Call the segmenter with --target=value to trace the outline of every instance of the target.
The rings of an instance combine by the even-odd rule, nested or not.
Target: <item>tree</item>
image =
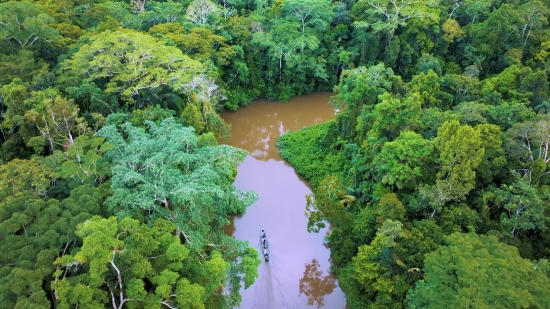
[[[212,248],[219,248],[224,260],[229,262],[229,295],[219,297],[239,300],[238,295],[242,280],[249,286],[257,275],[254,265],[260,262],[256,250],[248,251],[248,245],[224,234],[222,227],[229,223],[228,215],[242,212],[258,198],[255,193],[236,189],[233,185],[237,166],[246,155],[245,151],[225,145],[213,146],[208,143],[199,145],[199,139],[195,134],[193,129],[177,123],[174,118],[165,119],[158,125],[150,121],[145,122],[147,129],[138,128],[127,122],[113,123],[114,115],[105,127],[98,131],[97,135],[106,139],[114,147],[105,154],[112,170],[111,187],[114,193],[106,202],[110,210],[119,218],[131,217],[153,225],[158,219],[168,220],[175,225],[175,234],[182,238],[185,246],[191,250],[190,259],[196,259],[198,263],[209,257]]]
[[[326,0],[286,0],[281,3],[281,8],[287,19],[291,20],[297,18],[301,24],[301,31],[302,35],[305,35],[306,27],[312,27],[312,28],[316,34],[326,29],[332,18],[333,13],[330,1]]]
[[[543,181],[548,182],[546,175],[550,174],[547,170],[547,165],[550,160],[550,116],[547,114],[538,114],[535,119],[531,121],[521,122],[516,124],[506,132],[506,149],[515,170],[521,173],[521,175],[527,177],[529,185],[533,184],[537,184]]]
[[[518,178],[511,185],[502,184],[500,188],[493,188],[488,192],[483,195],[483,202],[492,208],[498,207],[501,212],[500,221],[503,232],[510,235],[514,235],[523,234],[528,231],[544,229],[545,225],[548,221],[548,217],[545,215],[546,201],[543,194],[539,193],[537,189],[529,184],[527,178]]]
[[[398,255],[394,251],[398,245],[396,241],[401,238],[405,237],[406,234],[402,227],[402,223],[398,221],[386,220],[378,230],[375,239],[368,245],[359,246],[357,254],[353,259],[353,265],[355,273],[355,278],[365,287],[366,293],[371,297],[374,308],[398,308],[402,307],[401,303],[402,295],[405,294],[408,286],[404,281],[405,266]]]
[[[59,69],[60,83],[69,86],[76,86],[82,81],[95,83],[106,93],[117,94],[123,99],[134,103],[140,96],[148,92],[154,92],[166,87],[177,93],[191,96],[196,89],[189,84],[204,72],[204,66],[198,62],[191,59],[175,47],[162,44],[159,40],[147,34],[129,30],[106,32],[91,37],[90,42],[81,46],[79,50],[70,57],[61,63]]]
[[[83,246],[73,255],[65,254],[55,260],[57,268],[54,274],[55,278],[52,285],[57,305],[63,307],[102,307],[107,306],[117,309],[129,307],[134,308],[145,308],[165,306],[169,308],[204,308],[203,299],[212,295],[205,295],[205,287],[191,281],[180,273],[189,251],[173,233],[176,228],[173,224],[164,220],[158,220],[151,228],[129,217],[119,221],[114,217],[106,219],[95,216],[78,225],[76,234],[83,239]],[[213,269],[213,273],[207,273],[214,284],[222,286],[227,266],[218,252],[214,252],[211,258],[202,265],[206,271]],[[194,281],[200,278],[191,278]]]
[[[438,211],[444,203],[450,200],[455,200],[463,198],[466,194],[475,187],[475,181],[476,175],[475,170],[482,160],[484,152],[480,137],[480,133],[469,126],[465,125],[460,125],[458,121],[447,121],[438,130],[437,136],[434,140],[434,144],[439,151],[440,155],[439,159],[441,166],[436,178],[436,184],[432,186],[424,186],[420,189],[421,195],[428,197],[433,210],[430,214],[431,218]]]
[[[193,22],[198,24],[203,25],[208,23],[211,16],[215,16],[219,10],[219,9],[215,3],[209,0],[193,0],[187,8],[187,12],[185,18]]]
[[[139,14],[145,12],[147,0],[130,0],[130,4],[132,5],[134,13],[137,14]]]
[[[460,25],[456,20],[449,18],[443,23],[442,28],[442,29],[444,33],[443,39],[448,42],[452,42],[456,39],[463,37],[465,34],[464,30],[460,27]]]
[[[320,183],[316,189],[316,193],[306,196],[307,204],[305,213],[308,218],[308,232],[319,232],[319,230],[325,227],[327,222],[334,224],[342,223],[349,219],[349,215],[346,211],[345,204],[350,201],[349,199],[346,199],[346,193],[345,188],[339,179],[332,175],[327,175]],[[356,200],[353,196],[351,200]]]
[[[21,126],[25,123],[24,116],[27,111],[31,109],[30,105],[24,102],[30,97],[29,89],[20,78],[14,78],[10,83],[2,86],[1,93],[3,101],[2,104],[4,108],[3,114],[4,114],[1,126],[6,129],[13,129],[14,127]]]
[[[498,175],[502,175],[504,167],[506,169],[507,162],[503,145],[503,136],[502,132],[498,126],[490,124],[480,124],[475,127],[475,130],[480,132],[480,138],[484,152],[482,160],[476,170],[476,176],[478,181],[485,185],[493,182],[494,180],[499,179]]]
[[[413,76],[411,82],[408,83],[409,88],[409,92],[419,94],[421,101],[422,108],[438,107],[442,110],[445,110],[449,108],[453,99],[451,95],[442,91],[440,81],[438,75],[429,67],[426,72],[421,72]],[[423,67],[419,65],[419,70]],[[439,66],[438,61],[436,66]]]
[[[395,141],[385,142],[379,154],[375,159],[373,164],[376,168],[379,176],[382,182],[391,185],[396,185],[398,189],[410,188],[414,188],[418,185],[418,181],[429,175],[430,171],[427,165],[431,160],[431,156],[434,150],[434,146],[432,142],[422,138],[419,134],[409,131],[402,131]]]
[[[36,127],[40,133],[50,145],[51,152],[60,146],[65,147],[70,146],[74,141],[75,135],[85,134],[87,128],[87,124],[84,119],[78,117],[78,107],[73,104],[73,102],[61,97],[57,90],[51,88],[35,93],[29,101],[33,108],[24,114],[26,121]]]
[[[384,93],[378,97],[379,102],[374,107],[368,117],[367,122],[372,123],[371,128],[368,133],[368,137],[385,138],[389,140],[393,140],[398,136],[401,131],[408,130],[413,131],[421,127],[421,117],[422,113],[421,104],[422,100],[419,94],[413,93],[404,98],[394,97],[388,93]]]
[[[335,96],[331,98],[329,103],[340,110],[337,116],[337,120],[340,133],[344,138],[351,138],[356,136],[356,130],[357,118],[363,111],[367,116],[377,102],[377,98],[382,94],[391,90],[400,81],[399,77],[395,76],[392,69],[385,67],[383,63],[379,63],[378,65],[367,68],[363,67],[343,71],[340,77],[340,83],[334,88]]]
[[[522,39],[525,38],[522,45],[522,49],[526,47],[527,42],[532,31],[540,29],[543,27],[548,25],[548,18],[550,14],[550,11],[546,5],[540,1],[530,1],[519,6],[520,14],[520,25],[522,24],[520,32]]]
[[[278,79],[280,82],[283,78],[284,68],[293,68],[291,72],[303,72],[307,70],[312,71],[312,76],[319,78],[326,78],[326,72],[319,59],[310,58],[310,53],[317,49],[319,45],[319,39],[314,35],[303,35],[299,32],[297,23],[283,22],[279,22],[279,24],[273,26],[270,31],[266,33],[262,32],[258,32],[253,35],[252,43],[257,44],[266,49],[270,58],[278,64]]]
[[[63,154],[65,160],[62,165],[60,176],[68,180],[73,186],[78,186],[84,184],[89,184],[94,186],[98,186],[105,182],[110,173],[110,166],[102,159],[106,152],[112,148],[112,144],[104,143],[105,139],[100,137],[91,137],[87,135],[82,135],[76,138],[74,142]]]
[[[468,1],[476,7],[479,2],[487,5],[483,8],[479,8],[486,14],[490,12],[488,17],[485,21],[477,23],[472,23],[468,28],[468,33],[472,41],[472,46],[480,53],[480,57],[485,58],[489,58],[496,54],[500,54],[508,42],[511,41],[510,34],[517,35],[515,24],[518,22],[519,18],[518,12],[509,4],[504,4],[494,11],[490,11],[491,1]],[[480,69],[484,66],[481,61],[472,63]],[[472,13],[474,20],[478,13]]]
[[[205,122],[202,117],[200,112],[196,105],[192,104],[188,104],[185,108],[181,116],[181,117],[185,119],[186,124],[194,128],[198,134],[202,133],[205,127]]]
[[[28,195],[45,196],[51,184],[51,179],[49,174],[40,167],[42,166],[31,160],[27,160],[15,159],[6,164],[0,165],[0,182],[3,186],[0,186],[0,200],[6,200],[23,195]]]
[[[36,80],[41,76],[48,74],[48,65],[41,59],[36,59],[31,51],[27,50],[20,50],[15,54],[7,54],[9,55],[0,54],[0,84],[7,85],[17,78],[29,84]]]
[[[419,58],[417,63],[418,73],[430,74],[430,71],[437,74],[437,76],[441,76],[442,74],[442,69],[439,60],[432,55],[425,53],[424,52],[420,58]]]
[[[34,3],[24,2],[9,2],[0,4],[0,39],[10,45],[14,45],[19,49],[28,47],[39,41],[56,39],[59,35],[58,31],[50,26],[55,20],[47,14],[42,6]]]
[[[544,272],[536,269],[529,260],[522,259],[516,248],[499,242],[496,237],[483,235],[455,233],[448,237],[445,245],[440,247],[435,251],[426,255],[424,273],[424,279],[417,282],[416,288],[408,292],[409,308],[480,308],[546,308],[550,306],[550,281]]]
[[[406,26],[408,19],[428,19],[433,23],[438,22],[438,15],[429,7],[429,2],[425,0],[417,1],[393,0],[367,0],[366,3],[368,3],[367,8],[364,12],[368,18],[364,21],[356,21],[355,25],[361,28],[369,29],[370,27],[375,32],[383,31],[389,34],[390,38],[399,26]]]
[[[185,10],[186,3],[174,2],[173,0],[169,0],[165,2],[152,1],[149,3],[150,9],[150,14],[153,15],[154,13],[154,17],[152,17],[154,23],[158,24],[167,23],[171,23],[179,21],[183,21],[183,14]]]

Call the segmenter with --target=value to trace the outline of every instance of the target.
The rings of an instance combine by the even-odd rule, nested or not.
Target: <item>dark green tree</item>
[[[435,251],[426,255],[424,271],[425,275],[424,279],[418,282],[415,289],[408,292],[409,308],[496,308],[546,308],[550,306],[550,281],[544,272],[535,268],[532,262],[521,258],[516,248],[499,242],[496,237],[483,235],[455,233],[448,237],[445,245],[440,247]]]

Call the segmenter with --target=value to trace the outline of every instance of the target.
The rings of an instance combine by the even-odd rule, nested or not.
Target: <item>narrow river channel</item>
[[[324,237],[329,230],[322,230],[317,234],[307,233],[307,219],[304,214],[306,202],[305,195],[311,193],[310,188],[279,155],[275,143],[280,134],[332,119],[334,115],[334,109],[327,104],[331,93],[316,93],[295,98],[286,103],[270,102],[266,100],[259,100],[234,112],[223,113],[222,118],[232,125],[232,136],[227,144],[247,150],[250,154],[238,168],[238,174],[235,184],[237,188],[255,190],[259,195],[259,200],[247,209],[246,214],[234,217],[232,224],[225,231],[237,239],[250,241],[250,245],[261,251],[260,232],[264,228],[269,244],[270,261],[259,266],[259,276],[254,285],[242,292],[242,309],[317,308],[344,309],[346,303],[345,296],[338,286],[337,281],[329,272],[329,261],[330,253],[324,244]]]

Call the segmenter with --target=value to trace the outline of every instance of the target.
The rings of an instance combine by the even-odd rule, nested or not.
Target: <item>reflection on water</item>
[[[236,229],[234,222],[235,222],[234,218],[242,218],[243,214],[234,215],[232,219],[231,217],[230,223],[224,226],[224,233],[227,235],[233,235]]]
[[[299,288],[301,294],[308,296],[308,305],[315,305],[319,308],[323,307],[325,303],[324,301],[324,297],[332,293],[336,287],[335,283],[336,279],[331,273],[323,277],[323,272],[320,268],[319,260],[313,259],[311,263],[305,265],[304,276],[300,280]]]
[[[268,237],[270,259],[269,263],[262,262],[259,268],[259,276],[254,285],[248,289],[241,291],[242,298],[241,309],[313,308],[319,307],[340,309],[346,305],[345,296],[337,285],[337,281],[328,274],[330,252],[324,245],[324,237],[328,229],[315,233],[307,233],[307,218],[304,214],[306,205],[305,195],[312,193],[307,183],[299,179],[292,167],[282,160],[275,145],[277,138],[285,132],[297,130],[307,126],[334,118],[334,109],[327,104],[331,93],[317,93],[296,98],[287,103],[279,103],[260,100],[235,112],[222,113],[222,118],[232,125],[232,135],[227,144],[247,150],[251,154],[239,165],[235,185],[239,189],[255,190],[259,195],[259,200],[247,209],[245,215],[233,217],[232,225],[226,226],[226,233],[240,240],[246,240],[261,253],[260,232],[264,228]]]

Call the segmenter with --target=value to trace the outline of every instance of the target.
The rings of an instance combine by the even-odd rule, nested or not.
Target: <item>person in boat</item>
[[[265,253],[264,256],[265,261],[269,261],[269,257],[268,253]]]
[[[266,237],[264,230],[262,228],[262,232],[261,237],[265,239]]]

